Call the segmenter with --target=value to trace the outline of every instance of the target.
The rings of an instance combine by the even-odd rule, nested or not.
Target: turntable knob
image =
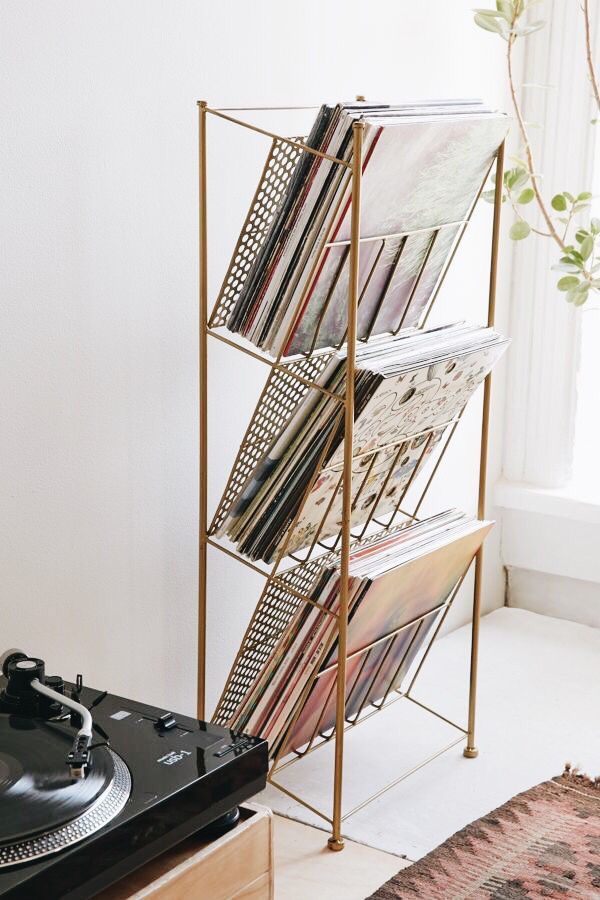
[[[54,675],[52,676],[46,676],[45,682],[46,686],[57,692],[57,693],[64,694],[64,683],[63,679],[59,676]]]

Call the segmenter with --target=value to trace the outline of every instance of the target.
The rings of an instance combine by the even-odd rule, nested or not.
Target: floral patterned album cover
[[[362,103],[322,105],[307,139],[307,146],[350,163],[352,156],[352,125],[358,118],[364,122],[358,331],[360,338],[418,324],[456,243],[459,223],[467,217],[495,153],[507,132],[507,118],[479,101],[457,100],[395,105]],[[348,273],[348,245],[323,247],[326,241],[349,241],[351,213],[350,170],[306,151],[300,155],[275,212],[266,237],[244,279],[227,325],[270,353],[287,356],[338,345],[345,339]],[[265,187],[263,202],[271,206],[270,188]]]
[[[392,378],[383,379],[355,423],[354,440],[352,525],[356,527],[365,522],[376,509],[378,516],[393,512],[415,469],[423,466],[445,431],[445,426],[455,418],[506,347],[502,343],[406,372]],[[317,479],[307,499],[287,546],[289,552],[308,546],[316,534],[325,539],[336,534],[341,529],[343,444],[337,449],[323,472]]]

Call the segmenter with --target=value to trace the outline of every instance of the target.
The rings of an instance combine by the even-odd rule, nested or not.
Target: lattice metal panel
[[[262,670],[277,642],[287,628],[303,601],[287,590],[287,586],[306,596],[325,567],[339,565],[341,551],[334,551],[289,570],[281,575],[269,580],[255,611],[229,680],[213,719],[215,723],[226,726],[235,714],[244,697]],[[354,546],[367,547],[382,537],[380,532],[356,542]],[[384,531],[390,534],[396,533],[406,526],[406,521]]]
[[[232,673],[213,719],[217,724],[226,725],[230,721],[247,692],[263,668],[277,642],[298,610],[303,601],[289,592],[286,588],[287,584],[299,592],[308,591],[322,566],[321,559],[298,567],[282,576],[285,584],[276,579],[269,579],[254,613]]]
[[[226,325],[246,279],[258,254],[302,151],[297,147],[274,139],[263,172],[230,262],[229,267],[210,318],[209,327],[217,327]],[[292,138],[300,141],[304,138]]]
[[[294,377],[294,373],[309,381],[316,381],[329,362],[332,354],[324,354],[315,357],[302,359],[286,366],[287,372],[277,368],[272,370],[263,393],[257,405],[210,528],[209,534],[215,534],[223,524],[231,507],[257,463],[262,457],[273,440],[281,431],[297,406],[311,388]]]

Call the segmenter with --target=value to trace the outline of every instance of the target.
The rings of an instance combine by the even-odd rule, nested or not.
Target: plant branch
[[[583,0],[583,8],[585,28],[586,52],[587,61],[589,76],[598,110],[600,111],[600,92],[598,82],[592,57],[591,46],[591,34],[589,10],[589,0]]]
[[[508,37],[507,59],[509,84],[512,102],[524,146],[532,188],[534,192],[538,206],[548,229],[549,234],[564,253],[567,247],[555,228],[550,214],[547,209],[539,187],[534,160],[529,137],[517,97],[512,67],[512,49],[517,36],[512,32]],[[516,13],[513,25],[516,19]]]

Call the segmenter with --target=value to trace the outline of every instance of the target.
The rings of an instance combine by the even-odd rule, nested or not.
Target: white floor
[[[504,608],[484,617],[481,624],[477,740],[481,755],[475,760],[464,759],[460,743],[347,819],[343,829],[348,838],[412,860],[418,859],[460,828],[529,787],[561,772],[567,759],[591,774],[600,774],[600,630],[522,610]],[[456,731],[404,699],[346,734],[344,803],[346,811],[458,736]],[[466,719],[470,629],[464,627],[436,642],[413,696],[463,725]],[[278,775],[280,782],[322,811],[330,812],[333,747],[329,744]],[[285,816],[320,827],[328,827],[318,817],[271,786],[256,799]]]

